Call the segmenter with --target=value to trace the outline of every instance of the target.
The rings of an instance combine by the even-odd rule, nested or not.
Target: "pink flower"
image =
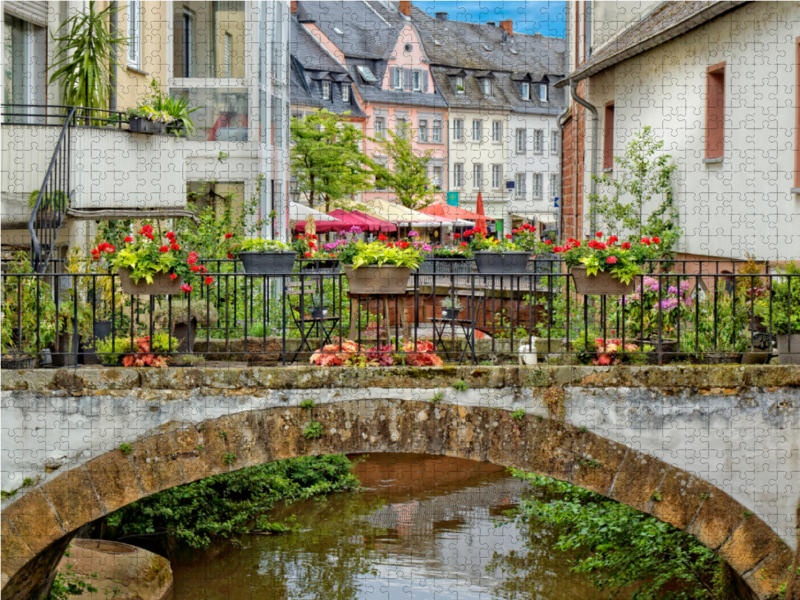
[[[607,264],[616,264],[617,262],[617,257],[615,256],[608,256],[606,260]]]

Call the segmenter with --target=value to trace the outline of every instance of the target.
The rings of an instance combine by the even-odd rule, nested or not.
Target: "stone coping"
[[[431,389],[449,387],[457,380],[464,380],[473,388],[498,388],[513,387],[658,388],[666,391],[687,389],[709,390],[713,393],[735,393],[740,389],[756,387],[769,388],[800,387],[800,366],[787,365],[651,366],[631,366],[619,365],[610,367],[575,366],[470,366],[365,368],[296,366],[219,368],[215,367],[164,368],[123,368],[3,370],[0,388],[4,391],[59,391],[84,394],[88,392],[129,391],[136,388],[154,390],[231,389],[254,389],[387,388],[412,388]]]

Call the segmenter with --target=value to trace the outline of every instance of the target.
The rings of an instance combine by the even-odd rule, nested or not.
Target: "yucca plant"
[[[62,87],[62,105],[101,109],[107,109],[112,85],[111,66],[120,64],[114,51],[114,44],[125,48],[128,44],[128,39],[110,31],[109,27],[110,15],[121,8],[111,5],[98,13],[95,8],[96,2],[93,0],[88,3],[87,11],[76,14],[63,22],[53,39],[58,45],[57,58],[50,69],[55,69],[50,78],[50,83],[60,83]],[[103,123],[99,121],[93,124]]]

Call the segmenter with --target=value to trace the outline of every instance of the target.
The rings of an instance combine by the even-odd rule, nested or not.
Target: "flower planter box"
[[[611,272],[599,272],[595,275],[589,276],[585,267],[581,266],[576,266],[571,268],[571,272],[575,285],[575,289],[579,294],[588,295],[629,295],[633,293],[634,287],[634,279],[628,284],[624,284],[617,279],[613,278]]]
[[[776,336],[780,364],[789,364],[800,365],[800,334],[782,334]]]
[[[452,309],[442,308],[441,315],[442,313],[442,319],[450,319],[454,320],[459,318],[460,309],[455,309],[457,310]]]
[[[350,265],[344,265],[344,271],[348,281],[351,293],[358,294],[405,294],[411,272],[410,268],[390,266],[372,266],[355,269]]]
[[[292,273],[297,252],[264,252],[244,251],[239,253],[239,258],[243,265],[244,270],[247,274],[270,275],[289,275]]]
[[[155,276],[152,283],[147,283],[145,279],[140,280],[136,284],[131,278],[129,269],[120,268],[118,272],[121,287],[124,293],[131,295],[176,295],[181,293],[182,277],[179,276],[172,280],[168,273],[162,273]]]
[[[140,117],[130,117],[128,121],[130,131],[140,133],[163,133],[165,125],[159,122],[153,121]]]
[[[521,274],[526,273],[527,266],[530,258],[531,252],[485,252],[479,251],[474,253],[475,262],[479,273],[483,275],[502,275]]]
[[[300,267],[304,270],[318,271],[327,270],[334,270],[339,268],[339,259],[307,259],[302,261],[302,266]]]

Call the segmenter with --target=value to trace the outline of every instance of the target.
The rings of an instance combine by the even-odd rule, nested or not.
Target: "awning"
[[[451,219],[441,216],[437,217],[423,212],[413,210],[398,204],[379,198],[365,200],[360,201],[364,208],[364,212],[384,220],[400,225],[406,225],[417,228],[436,227],[458,225],[462,225],[459,223],[454,223]]]
[[[474,221],[479,217],[476,213],[442,203],[435,203],[420,210],[427,215],[444,217],[450,219]],[[487,221],[496,221],[496,218],[485,217]]]
[[[289,211],[289,219],[292,221],[305,221],[310,215],[314,217],[315,221],[336,221],[337,219],[327,214],[296,202],[290,202]]]
[[[534,219],[538,222],[548,224],[557,222],[557,214],[548,212],[533,212],[517,211],[511,214],[511,217],[521,218],[529,220]]]
[[[350,213],[341,209],[336,209],[329,214],[345,223],[351,227],[359,227],[362,232],[382,232],[384,233],[395,232],[397,229],[396,225],[369,215],[366,215],[357,211]]]

